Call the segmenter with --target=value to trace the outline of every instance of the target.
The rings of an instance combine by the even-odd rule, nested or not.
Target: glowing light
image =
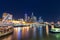
[[[57,29],[56,31],[58,31]]]
[[[25,23],[24,21],[23,23]]]
[[[21,30],[20,26],[19,28],[18,26],[18,30]]]
[[[20,23],[20,21],[11,21],[14,23]]]

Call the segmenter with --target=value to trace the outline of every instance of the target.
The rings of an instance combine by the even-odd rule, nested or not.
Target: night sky
[[[8,12],[12,14],[13,14],[14,18],[23,18],[25,13],[26,13],[30,16],[32,12],[33,12],[35,16],[39,17],[40,16],[46,21],[55,21],[60,20],[60,1],[56,0],[0,0],[0,19],[2,16],[3,12]]]

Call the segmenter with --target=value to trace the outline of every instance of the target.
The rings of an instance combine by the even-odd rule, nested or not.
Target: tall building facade
[[[28,18],[27,14],[25,14],[25,20],[27,23]]]
[[[3,17],[2,22],[11,21],[13,16],[14,15],[12,15],[8,13],[3,13],[2,19]]]
[[[34,16],[33,11],[31,17],[31,22],[36,22],[37,20],[36,16]]]
[[[41,23],[43,23],[43,20],[40,16],[38,22]]]
[[[9,13],[3,13],[2,19],[4,19],[7,15]]]

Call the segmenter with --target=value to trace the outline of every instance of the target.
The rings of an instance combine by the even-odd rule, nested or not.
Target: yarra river
[[[0,38],[0,40],[60,40],[60,33],[55,33],[45,32],[48,30],[45,30],[45,27],[32,27],[34,28],[26,27],[14,27],[14,32],[13,33]]]

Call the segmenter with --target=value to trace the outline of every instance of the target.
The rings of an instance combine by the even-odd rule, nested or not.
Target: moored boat
[[[9,26],[5,27],[0,27],[0,37],[4,36],[8,34],[13,33],[13,27]]]
[[[49,31],[55,33],[60,33],[60,28],[54,28]]]

